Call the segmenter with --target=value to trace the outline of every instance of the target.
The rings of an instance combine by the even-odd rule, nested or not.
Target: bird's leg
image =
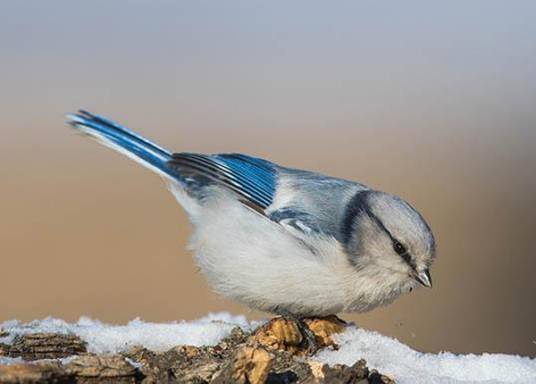
[[[317,343],[315,335],[308,327],[302,318],[288,311],[284,310],[278,310],[277,313],[284,318],[292,320],[297,326],[299,330],[303,337],[301,344],[305,343],[308,351],[312,354],[316,353],[320,348],[319,344]]]

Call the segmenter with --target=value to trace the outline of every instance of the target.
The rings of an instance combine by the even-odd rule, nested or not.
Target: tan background
[[[189,228],[184,214],[156,177],[124,158],[75,135],[63,125],[63,113],[83,107],[114,118],[175,151],[225,152],[240,151],[288,164],[365,182],[375,187],[401,195],[420,209],[436,233],[439,256],[433,269],[434,289],[417,291],[366,315],[344,317],[428,351],[536,353],[535,258],[536,68],[535,2],[381,2],[283,2],[123,1],[70,2],[65,1],[0,2],[0,176],[0,321],[58,316],[73,321],[83,314],[109,322],[124,322],[137,316],[154,322],[196,318],[210,311],[229,311],[255,317],[263,316],[211,293],[185,250]]]

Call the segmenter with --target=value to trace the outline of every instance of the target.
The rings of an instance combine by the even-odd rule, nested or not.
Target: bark
[[[310,349],[295,322],[287,319],[276,318],[247,335],[239,328],[235,328],[228,337],[215,346],[199,347],[181,345],[164,352],[154,352],[142,347],[135,347],[121,354],[101,356],[87,352],[86,343],[74,335],[44,334],[29,334],[15,339],[11,345],[0,345],[0,356],[18,357],[24,359],[24,363],[0,366],[0,383],[141,383],[224,384],[228,383],[245,384],[276,384],[291,383],[306,384],[337,383],[380,384],[395,383],[390,378],[368,369],[364,360],[360,360],[351,366],[342,365],[328,366],[310,359]],[[345,323],[335,317],[308,319],[305,323],[313,333],[319,348],[338,348],[330,336],[344,329]],[[69,357],[62,360],[43,360]]]

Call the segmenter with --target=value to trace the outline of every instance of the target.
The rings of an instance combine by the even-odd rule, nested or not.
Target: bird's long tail
[[[168,167],[167,163],[171,157],[171,153],[163,148],[153,143],[128,129],[102,117],[80,109],[76,114],[67,114],[68,124],[83,133],[88,135],[100,143],[121,153],[170,180],[179,181],[177,173]]]

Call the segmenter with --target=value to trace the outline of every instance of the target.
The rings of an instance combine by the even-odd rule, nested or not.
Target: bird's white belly
[[[324,262],[299,240],[278,224],[252,211],[234,200],[222,198],[208,203],[194,221],[194,232],[190,245],[191,249],[195,252],[196,262],[214,290],[225,296],[241,301],[254,308],[267,311],[275,311],[282,309],[296,313],[332,313],[341,312],[343,305],[343,295],[337,287],[338,276],[330,271],[329,263]]]
[[[342,312],[366,311],[384,302],[391,301],[399,294],[398,290],[389,289],[382,291],[380,287],[371,285],[374,280],[362,279],[361,274],[351,265],[335,240],[331,239],[315,239],[315,253],[280,225],[269,220],[232,199],[222,197],[208,202],[194,221],[194,233],[189,247],[195,252],[196,262],[214,290],[223,295],[240,301],[255,309],[271,312],[285,311],[300,315],[325,315]]]

